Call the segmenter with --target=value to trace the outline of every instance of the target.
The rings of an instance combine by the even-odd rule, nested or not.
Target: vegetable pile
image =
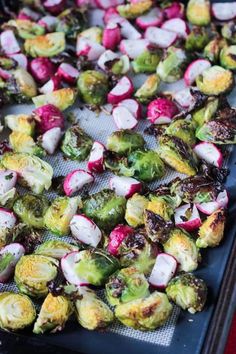
[[[0,21],[0,106],[31,101],[36,106],[31,114],[11,114],[4,117],[1,128],[10,132],[8,141],[0,142],[0,283],[7,283],[14,279],[19,292],[0,291],[0,328],[7,330],[16,331],[32,325],[35,334],[60,331],[74,312],[81,327],[94,330],[108,326],[116,319],[125,325],[141,331],[153,330],[164,324],[171,315],[173,303],[193,314],[203,310],[207,297],[207,285],[193,273],[201,263],[201,248],[217,247],[223,238],[229,197],[224,185],[228,171],[222,167],[225,153],[223,145],[236,144],[236,109],[231,107],[225,96],[233,89],[236,66],[236,2],[211,4],[206,0],[190,0],[186,7],[178,1],[124,0],[78,0],[74,2],[63,0],[22,0],[19,9],[3,0]],[[106,119],[114,120],[117,130],[108,136],[106,146],[83,130],[77,122],[69,124],[67,108],[80,104],[97,111],[110,107],[111,114]],[[55,176],[52,166],[44,159],[49,155],[55,155],[59,150],[65,159],[87,162],[87,169],[76,168],[64,176]],[[107,188],[91,195],[90,189],[98,174],[113,173]],[[104,27],[88,26],[88,13],[98,7],[103,13]],[[173,93],[159,89],[163,82],[169,84],[179,80],[184,81],[184,88]],[[182,174],[167,184],[162,181],[168,167]],[[157,143],[153,151],[147,147],[145,135],[153,135]],[[133,82],[135,75],[146,74],[145,82],[137,89]],[[37,314],[33,301],[36,297],[42,299],[41,309]],[[140,119],[149,123],[144,133],[138,130]],[[97,293],[103,286],[108,303],[103,302]],[[48,240],[42,233],[46,230],[52,234]],[[55,199],[48,198],[48,191],[54,191]],[[149,182],[158,182],[158,188]],[[66,235],[71,242],[63,241]]]

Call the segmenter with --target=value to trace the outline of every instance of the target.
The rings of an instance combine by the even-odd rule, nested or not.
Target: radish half
[[[98,7],[104,10],[109,9],[111,7],[115,7],[119,5],[122,5],[124,2],[124,0],[95,0],[96,3]]]
[[[220,192],[217,197],[216,200],[220,207],[222,208],[226,208],[228,204],[229,200],[229,196],[227,190],[223,190],[225,191]]]
[[[223,164],[223,156],[221,152],[215,144],[208,142],[202,142],[198,144],[193,148],[193,149],[197,156],[201,159],[212,165],[217,166],[215,167],[221,168]]]
[[[134,116],[126,107],[122,106],[117,106],[113,109],[112,114],[113,118],[116,125],[118,129],[134,129],[138,123],[138,121]]]
[[[194,104],[195,101],[194,98],[191,93],[190,88],[185,88],[181,90],[174,93],[173,98],[176,103],[182,107],[186,109],[190,107]]]
[[[188,26],[186,22],[183,19],[179,18],[174,18],[164,22],[161,27],[161,28],[166,30],[168,31],[175,32],[178,36],[180,38],[186,39],[190,31]]]
[[[118,103],[118,106],[122,106],[127,108],[132,114],[136,119],[141,119],[142,115],[142,109],[140,104],[137,100],[133,99],[125,99]]]
[[[40,14],[27,7],[22,8],[19,12],[19,13],[17,17],[19,19],[23,19],[23,20],[25,19],[33,21],[35,21],[39,20],[40,16]]]
[[[109,183],[110,189],[114,190],[115,194],[119,196],[123,196],[127,198],[130,198],[133,194],[141,192],[142,188],[142,183],[133,178],[129,177],[121,176],[115,176],[111,178]]]
[[[156,7],[152,9],[147,13],[137,18],[136,21],[137,26],[144,30],[151,26],[157,26],[157,27],[161,25],[163,21],[164,17],[163,12],[160,8]]]
[[[110,50],[106,50],[106,51],[102,53],[97,62],[98,66],[105,71],[107,69],[106,67],[106,63],[114,60],[119,58],[119,55]]]
[[[0,208],[0,234],[1,236],[1,231],[8,229],[12,229],[15,225],[17,220],[15,214],[11,211],[7,209],[3,208]]]
[[[120,51],[124,54],[128,55],[129,58],[134,59],[136,58],[146,50],[147,50],[150,45],[150,44],[149,40],[145,39],[127,40],[129,39],[125,40],[122,40],[120,44]]]
[[[91,219],[84,215],[74,215],[70,223],[70,229],[73,236],[75,238],[83,243],[84,243],[93,247],[97,247],[97,246],[101,240],[102,237],[102,233],[98,227]]]
[[[21,49],[12,30],[4,30],[0,35],[0,42],[2,49],[4,52],[4,53],[8,55],[13,54],[19,53]]]
[[[113,89],[108,93],[108,98],[107,96],[108,103],[113,104],[117,104],[121,101],[123,100],[131,97],[134,91],[134,87],[132,81],[126,76],[125,76],[121,78]]]
[[[17,243],[13,243],[3,247],[0,251],[0,283],[4,283],[7,282],[12,275],[14,271],[16,265],[20,258],[25,254],[25,250],[23,246],[21,244]]]
[[[61,63],[59,67],[57,73],[58,76],[64,81],[69,84],[75,84],[76,81],[79,75],[79,71],[74,67],[71,65],[67,63]]]
[[[17,180],[17,174],[15,171],[7,170],[4,170],[0,171],[0,195],[2,195],[6,193],[12,189],[14,187],[15,187]]]
[[[76,47],[76,52],[77,56],[82,56],[86,57],[89,61],[97,60],[100,56],[106,49],[100,44],[89,39],[78,36]]]
[[[108,248],[108,252],[113,255],[116,256],[119,254],[119,247],[123,240],[133,232],[133,228],[129,227],[130,226],[119,224],[121,225],[117,225],[110,234],[109,237]]]
[[[176,259],[172,256],[166,253],[161,253],[157,255],[157,256],[154,267],[153,268],[149,278],[149,283],[153,286],[157,288],[162,288],[160,289],[166,288],[166,287],[171,279],[175,274],[177,269],[178,263]]]
[[[87,167],[90,172],[102,173],[104,170],[105,169],[104,164],[104,153],[106,149],[104,145],[102,143],[95,141],[93,144],[89,158],[88,162]]]
[[[81,169],[77,169],[69,173],[65,178],[63,184],[63,188],[66,195],[69,196],[83,188],[86,184],[89,184],[94,182],[94,178],[92,174],[91,173]]]
[[[65,255],[61,260],[61,266],[62,272],[66,280],[71,284],[78,285],[78,286],[89,285],[89,283],[85,280],[79,277],[76,272],[76,264],[80,261],[81,257],[80,252],[78,251],[74,251]]]
[[[235,1],[233,2],[232,2],[212,3],[212,13],[215,18],[220,21],[226,21],[234,19],[236,16],[236,3]]]
[[[204,213],[202,214],[210,215],[214,212],[220,208],[220,206],[218,202],[216,201],[210,201],[212,202],[198,203],[197,202],[196,206],[200,212]]]
[[[52,93],[52,92],[57,90],[61,88],[61,78],[59,76],[55,75],[46,83],[39,89],[39,92],[43,94]]]
[[[145,38],[149,40],[150,42],[151,43],[156,45],[161,48],[167,48],[173,44],[176,40],[178,36],[177,35],[175,32],[168,31],[164,29],[156,28],[158,27],[154,27],[150,26],[145,32]]]
[[[161,124],[170,123],[173,117],[174,116],[178,113],[178,109],[174,102],[168,99],[164,98],[158,98],[149,103],[147,110],[147,118],[151,123],[156,124]]]
[[[62,134],[60,127],[54,127],[54,128],[47,130],[41,137],[41,145],[47,153],[51,155],[55,152],[61,138]]]
[[[49,32],[53,32],[56,28],[57,25],[59,21],[57,17],[49,15],[47,15],[43,17],[38,21],[38,24],[44,27]]]
[[[177,208],[175,211],[174,217],[176,226],[184,229],[190,232],[197,229],[201,226],[202,223],[196,206],[194,205],[189,204],[185,204]]]
[[[27,70],[28,65],[28,61],[27,57],[23,54],[21,53],[17,53],[15,54],[7,55],[11,58],[15,60],[20,67],[22,67]]]
[[[66,0],[47,0],[43,2],[43,4],[44,8],[49,12],[56,15],[60,13],[64,10],[66,4]]]
[[[120,27],[117,23],[109,22],[103,31],[103,35],[102,42],[103,45],[106,49],[115,50],[121,40],[121,32]]]
[[[198,76],[204,71],[210,67],[211,67],[211,63],[208,60],[204,59],[198,59],[189,64],[184,74],[184,79],[185,83],[187,86],[191,86],[195,81]]]

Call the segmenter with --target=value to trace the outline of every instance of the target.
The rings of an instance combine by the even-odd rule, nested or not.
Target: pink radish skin
[[[47,104],[38,108],[33,111],[34,118],[36,121],[37,127],[40,133],[42,134],[51,129],[55,127],[58,127],[62,129],[64,128],[64,117],[62,113],[58,108],[51,104]]]
[[[144,35],[146,39],[148,39],[150,42],[151,43],[156,45],[161,48],[165,49],[174,44],[174,43],[177,39],[178,35],[174,32],[168,31],[167,30],[150,26],[152,27],[147,28]]]
[[[74,251],[65,255],[61,260],[61,269],[64,276],[67,281],[71,284],[77,285],[80,286],[89,285],[89,283],[85,280],[81,278],[76,274],[76,269],[75,271],[76,264],[80,261],[81,257],[80,252],[78,251]]]
[[[120,18],[120,16],[117,10],[115,9],[117,8],[112,7],[110,8],[108,8],[105,12],[103,19],[104,24],[106,25],[111,21],[118,18],[119,16]]]
[[[126,107],[122,106],[117,106],[113,109],[112,114],[113,118],[116,125],[119,130],[126,129],[134,129],[138,123],[138,121],[133,115]]]
[[[236,3],[235,1],[233,2],[212,3],[212,13],[215,18],[220,21],[227,21],[236,18]]]
[[[223,156],[221,152],[215,144],[207,142],[202,142],[196,145],[195,146],[193,150],[200,159],[207,161],[206,162],[219,168],[221,168],[223,163]]]
[[[76,81],[79,75],[79,71],[71,65],[67,63],[61,63],[59,67],[57,73],[57,74],[61,79],[63,81],[69,84],[75,84]]]
[[[142,183],[133,178],[122,176],[115,176],[110,179],[109,185],[111,190],[112,189],[118,196],[123,196],[126,198],[130,198],[133,194],[141,192],[142,188]]]
[[[1,271],[0,274],[0,283],[5,283],[10,279],[14,272],[15,267],[20,258],[25,254],[25,250],[23,246],[21,244],[17,243],[13,243],[3,247],[0,251],[0,258],[5,254],[12,254],[14,258],[6,267],[6,268]]]
[[[57,17],[49,15],[47,15],[43,17],[38,21],[38,24],[44,27],[45,27],[45,29],[49,32],[53,32],[55,29],[58,22],[58,21]]]
[[[8,55],[8,56],[16,61],[20,67],[24,68],[26,71],[28,67],[28,61],[27,57],[24,54],[20,53],[16,53],[18,54],[14,54]]]
[[[186,39],[187,36],[190,32],[189,28],[187,24],[183,19],[179,18],[174,18],[164,22],[161,27],[162,29],[173,32],[177,34],[178,38],[181,38]]]
[[[115,6],[122,5],[124,2],[124,0],[95,0],[96,3],[98,7],[104,10],[106,10],[112,7],[117,7]]]
[[[137,100],[130,98],[132,99],[127,99],[123,100],[117,104],[119,105],[117,106],[122,106],[127,108],[134,117],[138,120],[142,118],[142,110],[141,105]]]
[[[2,195],[6,193],[12,189],[14,187],[15,187],[17,180],[17,174],[15,171],[7,170],[4,170],[0,171],[0,195]]]
[[[56,66],[47,58],[34,58],[30,63],[29,68],[30,66],[30,71],[35,80],[42,84],[46,83],[55,73],[56,71]]]
[[[60,128],[59,127],[55,127],[51,129],[46,131],[42,136],[41,145],[48,154],[53,155],[56,150],[62,135],[62,132]]]
[[[102,236],[101,230],[98,227],[91,219],[84,215],[74,215],[70,223],[70,229],[72,234],[74,238],[80,241],[85,244],[89,245],[96,248],[101,240]]]
[[[149,278],[149,282],[153,287],[162,289],[166,288],[166,287],[171,279],[175,274],[177,269],[178,263],[176,259],[172,256],[166,253],[159,253],[157,256],[154,267],[153,268]]]
[[[43,4],[44,8],[49,12],[54,15],[56,15],[60,13],[65,9],[66,1],[67,0],[46,0]]]
[[[9,210],[4,208],[0,208],[0,231],[2,231],[9,228],[10,229],[12,229],[15,225],[17,220],[15,214]]]
[[[76,53],[78,57],[81,56],[88,57],[86,58],[90,61],[97,60],[103,52],[105,52],[106,49],[100,44],[92,41],[86,38],[78,37],[77,42],[76,49]]]
[[[120,51],[124,54],[128,55],[129,58],[134,59],[136,58],[151,46],[149,40],[145,39],[138,39],[136,40],[122,40],[120,44]]]
[[[113,89],[108,93],[108,98],[107,96],[108,103],[113,104],[117,104],[121,101],[123,100],[131,97],[134,91],[134,87],[132,81],[126,76],[125,76],[121,78]]]
[[[111,23],[108,23],[103,32],[103,36],[102,43],[103,45],[106,49],[115,50],[121,40],[121,31],[119,26],[118,25],[118,24],[110,22]]]
[[[163,10],[164,12],[164,14],[167,19],[180,18],[184,19],[184,8],[183,4],[182,4],[178,2],[174,1],[171,5],[167,7]]]
[[[174,93],[173,98],[176,103],[183,108],[187,108],[191,107],[194,103],[195,101],[193,96],[191,95],[190,88],[185,88],[181,90]]]
[[[29,8],[26,7],[21,10],[20,11],[17,18],[20,19],[27,19],[32,21],[36,21],[39,20],[40,16],[41,15],[37,12],[36,12]]]
[[[40,93],[45,94],[50,93],[61,88],[61,78],[59,76],[55,75],[46,83],[42,86],[39,90]]]
[[[110,50],[107,50],[103,53],[102,53],[97,62],[98,66],[103,70],[105,71],[107,69],[106,67],[106,63],[110,61],[114,61],[112,60],[120,58],[119,57],[119,55]]]
[[[198,59],[189,64],[185,72],[184,77],[185,84],[188,86],[191,86],[195,81],[198,76],[205,70],[211,67],[211,63],[208,60],[204,59]]]
[[[130,226],[119,224],[121,225],[117,225],[110,234],[109,236],[108,251],[108,252],[114,256],[117,256],[119,253],[119,247],[123,240],[127,237],[133,232],[133,228],[129,227]]]
[[[93,144],[89,158],[88,162],[87,167],[90,172],[101,173],[105,170],[104,165],[104,153],[106,149],[104,145],[99,142],[95,141]]]
[[[157,26],[157,27],[161,25],[163,21],[164,17],[163,12],[161,9],[156,7],[149,11],[148,13],[141,16],[136,19],[136,25],[140,27],[141,29],[146,30],[148,27],[153,26]]]
[[[147,110],[147,118],[151,123],[155,124],[159,124],[170,123],[173,117],[178,113],[178,109],[174,102],[168,99],[164,98],[158,98],[149,103]]]
[[[81,169],[77,169],[69,173],[65,178],[63,184],[63,189],[66,195],[70,196],[81,189],[87,184],[93,183],[94,182],[94,178],[92,174]]]
[[[12,77],[11,73],[1,68],[0,69],[0,78],[4,79],[2,80],[7,80],[11,78]]]
[[[3,52],[8,55],[19,53],[21,49],[12,30],[4,30],[0,35],[0,42]]]
[[[201,226],[202,223],[197,209],[196,205],[193,205],[193,208],[190,204],[186,204],[179,207],[175,210],[175,216],[174,214],[175,224],[176,226],[182,228],[187,231],[189,232],[193,231],[197,229]],[[190,218],[186,221],[183,220],[186,218],[186,212],[190,209],[192,212],[192,214]]]

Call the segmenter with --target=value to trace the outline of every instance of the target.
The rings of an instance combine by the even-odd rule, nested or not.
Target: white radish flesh
[[[180,38],[186,39],[186,38],[190,31],[189,32],[189,28],[187,24],[183,19],[178,18],[174,18],[164,22],[161,27],[161,28],[166,30],[168,31],[175,32],[178,36]]]
[[[46,83],[39,89],[39,92],[43,94],[52,93],[52,92],[57,90],[61,88],[61,79],[60,77],[55,75]]]
[[[220,208],[220,206],[218,202],[216,201],[209,201],[211,202],[197,203],[196,206],[200,212],[204,213],[202,214],[210,215],[214,212]]]
[[[121,101],[125,99],[130,98],[133,93],[134,89],[133,85],[130,79],[126,76],[125,76],[121,78],[113,89],[108,93],[108,98],[107,96],[108,102],[108,103],[113,104],[117,104]]]
[[[26,56],[24,54],[20,53],[18,53],[9,55],[8,56],[16,61],[20,67],[22,67],[27,70],[28,64],[28,60]]]
[[[151,26],[157,26],[157,27],[161,25],[164,17],[163,12],[161,9],[156,7],[156,8],[151,9],[149,12],[141,16],[136,19],[136,23],[140,28],[144,30]]]
[[[103,53],[102,53],[97,62],[98,65],[101,69],[106,70],[106,63],[110,61],[114,61],[112,60],[120,58],[119,57],[119,55],[110,50],[107,50]]]
[[[0,35],[0,43],[4,53],[8,55],[18,53],[20,52],[20,47],[12,30],[4,30]]]
[[[73,236],[75,238],[83,243],[84,243],[93,247],[97,247],[97,246],[101,240],[102,236],[102,234],[100,230],[96,224],[90,219],[87,216],[83,215],[75,215],[72,219],[70,223],[70,229]]]
[[[124,0],[95,0],[96,3],[99,8],[100,6],[100,8],[105,10],[110,8],[111,7],[115,7],[119,5],[122,5],[124,2]]]
[[[78,37],[77,42],[76,48],[76,52],[77,56],[85,56],[90,61],[97,60],[106,49],[100,44],[91,40],[82,37]]]
[[[62,134],[62,132],[60,128],[58,127],[54,127],[54,128],[47,130],[42,136],[41,146],[44,148],[47,153],[51,155],[55,152],[61,138]]]
[[[195,146],[193,150],[200,159],[207,161],[206,162],[219,168],[221,168],[223,163],[223,156],[221,152],[218,148],[217,146],[212,143],[206,142],[202,142],[196,145]]]
[[[168,254],[164,253],[159,253],[161,254],[158,254],[153,268],[149,278],[149,281],[151,285],[157,288],[165,288],[168,284],[171,279],[175,274],[178,264],[175,258],[172,256]]]
[[[212,11],[213,15],[217,20],[222,21],[227,21],[235,18],[236,16],[236,1],[232,2],[212,3]]]
[[[190,86],[194,83],[196,79],[202,72],[211,67],[211,63],[208,60],[204,59],[198,59],[189,64],[185,72],[184,77],[185,84],[188,86]]]
[[[85,280],[79,277],[76,272],[76,265],[80,260],[81,259],[80,252],[78,251],[73,251],[75,252],[71,252],[64,256],[61,260],[61,268],[64,276],[67,281],[71,284],[82,286],[83,285],[88,285],[88,282]]]
[[[122,40],[120,44],[120,51],[125,54],[128,55],[129,58],[134,59],[138,57],[140,55],[146,50],[147,50],[150,45],[150,44],[149,40],[145,39],[139,39],[135,40]]]
[[[95,141],[93,144],[89,158],[87,166],[88,170],[92,172],[101,173],[104,171],[104,153],[106,149],[104,145],[99,142]]]
[[[220,192],[217,197],[216,200],[220,207],[222,208],[226,208],[228,204],[229,200],[229,196],[227,190],[223,190],[225,191]]]
[[[177,39],[177,35],[175,32],[171,32],[164,29],[162,29],[155,27],[149,27],[145,32],[145,38],[149,40],[150,42],[151,43],[156,45],[161,48],[167,48],[173,44],[176,40]]]
[[[174,93],[173,98],[175,102],[179,105],[184,108],[188,108],[192,106],[193,105],[195,101],[193,96],[192,95],[190,91],[190,88],[185,88],[181,90]]]
[[[178,227],[185,229],[185,230],[190,232],[197,229],[202,225],[201,221],[196,205],[187,204],[181,206],[175,210],[174,218],[175,220],[175,225]]]
[[[118,106],[114,108],[112,114],[113,118],[118,129],[122,130],[123,129],[131,129],[135,128],[138,122],[137,120],[127,108],[122,106]]]
[[[2,231],[6,229],[11,229],[15,226],[16,222],[16,215],[15,217],[14,213],[7,209],[1,208],[0,209],[0,235]]]
[[[86,184],[90,184],[90,183],[94,182],[94,178],[92,174],[84,170],[80,169],[70,172],[67,176],[66,176],[64,181],[63,186],[64,191],[67,196],[70,196],[77,191],[78,191],[83,188]]]
[[[38,24],[44,27],[45,27],[48,32],[53,32],[56,28],[57,25],[59,21],[57,17],[49,15],[47,15],[43,17],[38,21]]]
[[[0,171],[0,195],[2,195],[9,191],[10,190],[14,187],[15,187],[17,180],[17,175],[15,171],[8,170],[2,171]]]
[[[0,283],[4,283],[7,282],[12,275],[15,267],[20,258],[24,255],[25,251],[24,247],[21,244],[17,243],[13,243],[3,247],[0,251],[0,261],[1,263],[1,258],[5,256],[4,255],[8,254],[12,255],[12,259],[11,260],[0,272]]]
[[[122,106],[127,108],[132,114],[136,119],[141,119],[142,113],[142,109],[140,104],[137,100],[133,99],[125,99],[118,103],[118,106]]]
[[[57,73],[58,75],[61,79],[69,84],[74,84],[76,81],[79,75],[79,71],[74,67],[71,65],[67,63],[61,63],[59,67]]]
[[[135,179],[130,177],[120,176],[115,176],[111,178],[109,184],[110,185],[110,189],[114,190],[115,194],[119,196],[123,196],[127,198],[130,198],[133,194],[141,192],[142,188],[142,186],[141,182],[140,182]]]

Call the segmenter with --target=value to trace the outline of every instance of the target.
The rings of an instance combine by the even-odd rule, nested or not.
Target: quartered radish
[[[112,50],[116,49],[121,40],[121,32],[120,27],[117,23],[109,22],[105,28],[104,27],[103,34],[102,43],[105,48],[108,49]]]
[[[156,45],[161,48],[167,48],[173,44],[176,40],[178,36],[177,35],[175,32],[167,31],[168,30],[150,26],[145,32],[145,38],[149,40],[150,42],[151,43]]]
[[[202,223],[197,209],[196,205],[186,204],[177,208],[175,211],[174,217],[176,226],[184,229],[190,232],[200,227]]]
[[[6,193],[12,189],[14,187],[15,187],[17,180],[17,174],[15,171],[7,170],[4,170],[0,171],[0,195],[2,195]]]
[[[115,176],[111,178],[109,183],[110,189],[114,190],[115,194],[119,196],[123,196],[127,198],[130,198],[133,194],[141,192],[142,188],[142,183],[133,178],[129,177],[121,176]]]
[[[106,70],[106,63],[114,60],[119,58],[119,55],[110,50],[106,50],[106,51],[102,53],[97,62],[98,65],[101,69]]]
[[[113,89],[108,93],[108,98],[107,96],[108,103],[113,104],[117,104],[121,101],[123,100],[131,97],[133,93],[134,89],[134,87],[132,81],[126,76],[125,76],[121,78]]]
[[[204,214],[209,215],[210,215],[214,212],[220,208],[220,206],[218,202],[216,201],[209,201],[211,202],[197,203],[196,205],[197,209]]]
[[[61,88],[61,79],[58,75],[54,75],[51,79],[40,88],[39,87],[39,92],[43,94],[51,93],[52,92],[57,90]]]
[[[61,269],[64,276],[67,281],[71,284],[82,286],[85,285],[89,285],[89,284],[86,280],[79,277],[76,272],[76,264],[80,261],[81,257],[80,252],[78,251],[74,251],[65,255],[61,260]]]
[[[61,63],[59,67],[57,73],[58,76],[64,81],[69,84],[75,84],[76,81],[79,75],[79,71],[74,67],[70,64],[66,63]]]
[[[170,123],[173,117],[178,113],[178,109],[175,103],[168,99],[164,98],[158,98],[149,103],[147,110],[147,118],[151,123],[156,124],[161,124]]]
[[[121,225],[117,225],[110,234],[109,237],[108,246],[107,248],[109,253],[115,256],[117,256],[119,253],[119,247],[123,240],[131,234],[132,234],[133,230],[133,228],[129,227],[130,226],[119,224]]]
[[[12,74],[6,70],[5,70],[1,68],[0,69],[0,78],[4,80],[7,80],[11,78],[12,76]]]
[[[64,10],[66,4],[66,0],[47,0],[43,2],[44,9],[51,13],[56,15],[60,13]]]
[[[152,9],[147,13],[141,16],[136,19],[136,23],[140,28],[144,30],[147,28],[151,26],[160,26],[162,23],[164,18],[163,11],[159,8],[156,7]]]
[[[102,143],[95,141],[93,144],[89,158],[87,166],[88,170],[92,172],[101,173],[104,171],[104,153],[106,149],[104,145]]]
[[[81,169],[77,169],[69,173],[65,178],[63,183],[63,187],[64,191],[67,196],[71,196],[74,193],[81,189],[87,184],[94,182],[94,178],[92,174],[91,173]]]
[[[100,44],[89,39],[78,36],[76,48],[76,52],[77,56],[82,56],[86,57],[89,61],[97,60],[100,56],[106,49]]]
[[[220,21],[226,21],[234,19],[236,16],[236,3],[235,1],[233,2],[232,2],[212,3],[212,13],[215,18]]]
[[[103,19],[104,24],[106,25],[110,22],[111,22],[115,21],[117,24],[117,18],[121,18],[121,17],[118,12],[116,8],[112,7],[108,8],[105,12]]]
[[[25,7],[21,9],[19,13],[17,18],[20,19],[27,19],[32,21],[36,21],[39,20],[40,16],[40,13],[37,12],[27,7]]]
[[[135,117],[126,107],[122,106],[117,106],[113,109],[112,114],[113,118],[118,129],[122,130],[123,129],[131,129],[135,128],[138,123],[138,121]]]
[[[15,214],[11,211],[7,209],[3,208],[0,208],[0,235],[2,231],[6,229],[12,229],[15,225],[17,220]]]
[[[115,20],[114,21],[119,24],[121,31],[122,38],[123,37],[127,39],[131,39],[133,40],[142,38],[142,36],[140,32],[127,20],[121,17],[120,17]]]
[[[4,283],[8,281],[12,275],[14,271],[16,265],[20,258],[24,255],[25,251],[24,247],[21,244],[17,243],[13,243],[3,247],[0,251],[0,283]]]
[[[174,1],[167,7],[165,7],[163,11],[165,16],[167,19],[178,18],[184,18],[184,6],[183,4],[176,1]]]
[[[91,219],[84,215],[74,215],[70,223],[70,229],[73,236],[75,238],[83,243],[84,243],[93,247],[97,247],[97,246],[101,240],[102,236],[102,232],[101,231],[98,227]]]
[[[175,274],[177,269],[178,263],[176,259],[172,256],[166,253],[162,253],[158,254],[156,259],[155,264],[151,272],[149,279],[149,283],[153,286],[157,288],[165,288],[168,284],[171,279]]]
[[[60,127],[55,127],[51,129],[46,131],[41,137],[41,145],[47,153],[51,155],[55,152],[61,138],[62,134]]]
[[[30,62],[29,67],[31,73],[35,80],[39,82],[40,84],[44,84],[50,80],[54,75],[56,71],[56,67],[54,63],[48,58],[42,57],[37,57]]]
[[[110,8],[111,7],[115,7],[124,3],[124,0],[95,0],[96,3],[98,7],[105,10]]]
[[[220,192],[217,197],[216,200],[220,207],[221,208],[226,208],[228,204],[229,200],[229,196],[227,190],[223,190],[225,191]]]
[[[132,114],[136,119],[141,119],[142,114],[142,110],[141,105],[137,100],[130,98],[132,99],[127,99],[123,100],[117,104],[119,105],[117,106],[122,106],[127,108]]]
[[[174,93],[173,96],[173,100],[180,106],[184,108],[188,108],[190,107],[194,104],[195,100],[192,94],[191,93],[190,88],[185,88],[181,90]]]
[[[181,38],[186,39],[186,38],[190,31],[188,26],[186,22],[183,19],[179,18],[174,18],[164,22],[161,27],[163,29],[176,33],[180,39]]]
[[[53,32],[56,28],[57,25],[59,21],[57,17],[49,15],[47,15],[43,17],[38,21],[38,24],[44,27],[45,27],[48,32]]]
[[[4,30],[0,35],[0,42],[2,49],[4,52],[4,53],[8,55],[11,54],[19,53],[21,49],[12,30]]]
[[[187,86],[191,86],[195,81],[198,76],[205,70],[209,68],[211,65],[211,64],[208,60],[204,59],[198,59],[196,60],[195,60],[191,63],[188,66],[184,74],[184,79],[185,83]]]
[[[201,159],[206,161],[206,162],[219,168],[221,168],[223,163],[223,156],[221,152],[215,144],[208,142],[202,142],[196,145],[195,145],[194,149],[193,149],[198,157]]]
[[[126,39],[128,40],[122,40],[120,44],[120,51],[125,54],[128,55],[129,58],[134,59],[136,58],[146,50],[149,48],[150,44],[149,40],[145,39],[140,39],[132,40]]]
[[[9,55],[8,56],[16,61],[19,66],[27,70],[28,64],[28,60],[26,56],[23,54],[21,53],[18,53]]]

